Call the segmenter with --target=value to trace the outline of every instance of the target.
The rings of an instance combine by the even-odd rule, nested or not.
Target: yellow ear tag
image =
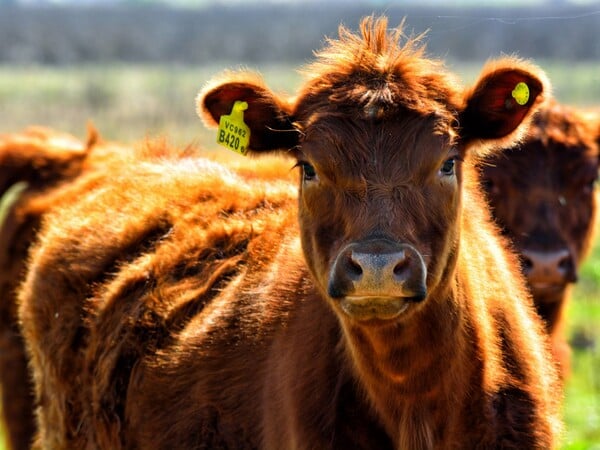
[[[250,137],[250,128],[244,122],[244,111],[248,109],[248,102],[240,101],[235,101],[230,115],[224,115],[220,117],[218,129],[217,143],[245,156],[247,154]]]
[[[527,84],[523,82],[519,82],[515,87],[511,94],[517,103],[522,106],[528,102],[530,93]]]

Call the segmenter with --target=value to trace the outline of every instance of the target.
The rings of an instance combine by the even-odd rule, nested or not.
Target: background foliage
[[[504,53],[517,53],[524,57],[559,59],[566,61],[599,60],[600,56],[598,33],[600,26],[600,7],[571,5],[562,1],[527,7],[481,7],[464,9],[450,6],[419,6],[413,2],[374,2],[362,4],[357,2],[290,2],[284,3],[233,3],[199,8],[180,8],[102,5],[71,7],[4,7],[0,14],[0,62],[16,63],[75,64],[101,61],[147,63],[207,64],[215,61],[280,62],[297,62],[311,57],[313,50],[321,47],[324,36],[334,36],[340,22],[354,29],[363,15],[386,13],[391,26],[396,26],[406,17],[406,34],[419,34],[429,29],[427,41],[431,53],[441,56],[449,55],[457,60],[482,60]]]

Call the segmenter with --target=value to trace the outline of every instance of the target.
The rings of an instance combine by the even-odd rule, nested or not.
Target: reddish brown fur
[[[594,188],[598,173],[599,155],[597,118],[591,114],[554,102],[542,110],[536,117],[526,139],[521,144],[489,158],[482,165],[481,181],[486,188],[494,216],[506,235],[510,237],[521,256],[523,267],[533,294],[536,309],[543,319],[548,333],[552,336],[555,354],[562,367],[563,376],[568,374],[570,352],[564,336],[564,320],[570,285],[577,280],[579,266],[590,249],[595,224],[596,204]],[[547,268],[529,255],[558,255],[556,265]]]
[[[98,168],[108,171],[111,164],[121,165],[131,152],[130,149],[101,140],[96,130],[90,127],[87,142],[83,143],[73,136],[42,127],[30,127],[22,132],[0,135],[0,197],[6,207],[0,219],[0,380],[2,388],[2,412],[8,447],[14,450],[29,449],[35,432],[33,397],[33,387],[29,379],[24,345],[18,325],[17,315],[16,290],[24,275],[28,251],[34,241],[43,216],[57,205],[73,201],[69,193],[91,188],[97,184]],[[85,187],[72,188],[79,183],[84,183]]]
[[[0,135],[0,199],[4,196],[5,210],[0,222],[0,381],[2,388],[2,410],[9,448],[16,450],[29,449],[35,430],[33,411],[33,387],[29,381],[25,351],[17,321],[16,290],[24,270],[27,253],[39,224],[40,212],[39,205],[34,207],[32,199],[43,197],[50,192],[59,191],[61,184],[76,177],[86,156],[86,147],[73,136],[58,133],[39,127],[33,127],[21,133]]]
[[[245,118],[252,131],[251,152],[283,151],[296,158],[302,169],[299,200],[289,182],[234,173],[214,163],[172,155],[157,159],[149,153],[112,174],[111,181],[91,194],[82,189],[77,202],[58,209],[47,219],[20,294],[20,315],[34,370],[40,429],[37,448],[409,448],[413,449],[516,448],[548,449],[557,446],[561,428],[556,374],[548,360],[543,334],[515,260],[489,220],[472,165],[475,144],[485,144],[486,152],[515,138],[540,101],[546,82],[538,69],[510,58],[485,69],[476,87],[464,94],[437,64],[425,59],[415,43],[398,46],[399,32],[386,34],[387,21],[368,19],[362,25],[362,39],[342,30],[340,41],[332,42],[294,102],[278,98],[260,81],[245,74],[230,74],[210,84],[199,98],[199,109],[208,122],[230,112],[234,99],[250,103]],[[331,269],[349,244],[362,244],[366,237],[374,249],[409,241],[403,252],[373,253],[374,259],[411,255],[398,270],[412,282],[396,292],[386,280],[368,284],[375,294],[357,299],[342,285],[331,286],[339,270]],[[522,108],[511,101],[510,92],[517,80],[527,82],[533,91],[530,102]],[[449,159],[462,158],[453,173]],[[426,270],[426,281],[412,275]]]

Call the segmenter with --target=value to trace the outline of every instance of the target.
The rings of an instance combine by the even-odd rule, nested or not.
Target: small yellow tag
[[[244,122],[244,111],[248,109],[248,102],[240,101],[235,101],[230,115],[224,115],[220,117],[218,129],[217,143],[245,156],[247,154],[250,137],[250,129]]]
[[[522,106],[528,102],[530,93],[527,84],[523,82],[518,82],[511,94],[517,103]]]

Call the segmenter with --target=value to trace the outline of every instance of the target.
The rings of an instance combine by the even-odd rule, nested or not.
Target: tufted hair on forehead
[[[303,106],[324,103],[337,103],[340,108],[345,104],[361,105],[368,117],[380,119],[388,112],[392,113],[400,109],[409,109],[423,115],[437,114],[444,117],[449,123],[454,117],[454,112],[459,106],[461,89],[455,77],[446,71],[442,62],[425,56],[425,45],[421,43],[422,35],[407,38],[403,32],[404,21],[396,29],[388,30],[388,18],[368,16],[361,21],[359,34],[355,34],[343,26],[339,26],[339,39],[328,39],[324,49],[315,53],[317,59],[304,70],[307,82],[300,96],[299,114]]]

